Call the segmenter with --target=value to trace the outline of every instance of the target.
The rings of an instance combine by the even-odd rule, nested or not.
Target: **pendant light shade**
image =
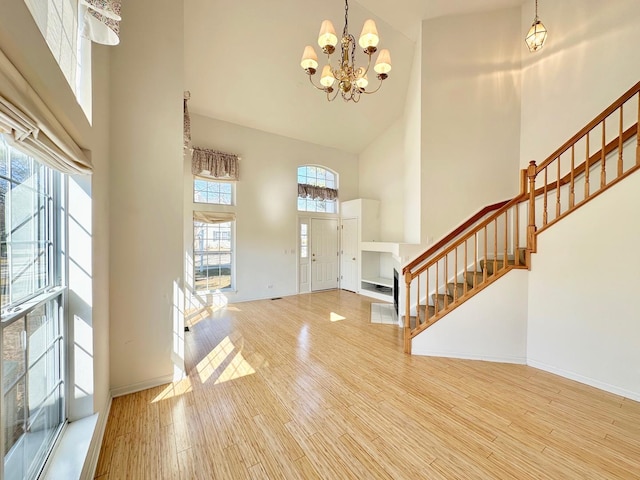
[[[547,36],[547,30],[543,23],[539,20],[538,15],[538,4],[537,0],[536,0],[535,9],[535,17],[531,27],[526,36],[525,41],[527,45],[530,52],[534,52],[540,50],[543,46],[546,40]]]

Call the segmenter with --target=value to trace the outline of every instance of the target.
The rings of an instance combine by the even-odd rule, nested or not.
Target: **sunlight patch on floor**
[[[224,362],[234,349],[234,345],[228,336],[227,336],[207,355],[199,362],[196,368],[200,378],[201,383],[205,383]]]
[[[154,403],[171,398],[177,397],[192,391],[192,385],[190,380],[187,376],[181,380],[168,385],[164,390],[153,399],[151,403]]]
[[[214,384],[220,384],[232,380],[256,373],[255,369],[245,358],[242,353],[242,338],[238,339],[236,344],[227,336],[205,357],[200,361],[196,367],[201,383],[206,383],[207,381],[214,380]],[[263,359],[258,359],[257,363],[261,364],[265,363]],[[241,345],[240,349],[236,346],[239,341]]]
[[[214,382],[216,384],[220,384],[232,380],[256,373],[252,366],[245,360],[242,354],[238,352],[224,370]]]
[[[341,321],[346,319],[346,317],[340,315],[334,312],[331,312],[330,315],[330,321],[333,322]]]

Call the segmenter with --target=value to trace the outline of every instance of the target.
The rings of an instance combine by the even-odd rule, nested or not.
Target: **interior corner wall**
[[[637,316],[640,311],[640,297],[637,291],[637,273],[640,266],[640,252],[636,247],[640,242],[640,224],[637,220],[637,206],[640,199],[640,173],[636,172],[538,236],[537,254],[533,255],[529,281],[528,364],[635,400],[640,402],[640,323]]]
[[[175,291],[182,288],[183,170],[183,41],[183,0],[138,0],[122,4],[121,44],[111,50],[110,193],[110,352],[111,356],[110,373],[112,391],[117,394],[142,389],[171,380],[174,371],[171,359],[174,309],[179,308],[174,302]]]
[[[404,189],[403,204],[404,242],[418,244],[425,242],[421,235],[421,207],[423,203],[423,193],[421,187],[421,153],[422,131],[421,127],[422,97],[422,44],[420,31],[414,47],[414,55],[406,99],[403,119],[404,123],[404,152],[403,185]]]
[[[91,180],[92,202],[92,235],[93,239],[92,252],[93,289],[92,295],[93,360],[94,411],[103,413],[107,411],[110,398],[110,380],[109,303],[109,155],[109,139],[110,97],[109,93],[110,55],[109,47],[94,45],[92,51],[92,76],[93,80],[92,93],[93,128],[94,136],[91,153],[94,170]]]
[[[520,88],[520,61],[522,40],[520,7],[489,12],[455,16],[442,17],[422,22],[422,148],[421,157],[423,202],[422,207],[422,227],[428,241],[439,237],[484,206],[517,195],[519,186]]]
[[[525,168],[531,159],[539,164],[626,91],[640,80],[640,51],[637,47],[638,33],[640,26],[640,11],[637,0],[617,0],[613,2],[603,2],[599,0],[564,0],[560,2],[546,2],[540,5],[539,16],[550,32],[542,50],[530,54],[523,45],[522,106],[521,133],[521,155],[520,168]],[[531,24],[534,1],[530,0],[522,9],[522,32],[526,32]]]
[[[298,290],[298,252],[297,167],[306,164],[325,166],[339,174],[339,197],[341,201],[358,198],[358,160],[356,155],[198,115],[191,114],[192,145],[236,154],[241,157],[239,179],[236,185],[236,206],[224,208],[236,212],[235,247],[235,291],[223,292],[229,302],[236,302],[297,294]],[[183,168],[185,208],[184,237],[188,245],[187,256],[192,252],[193,228],[190,215],[190,210],[209,207],[192,203],[193,179],[189,167]],[[299,214],[307,217],[326,217],[326,214],[306,212]]]
[[[404,242],[404,223],[402,215],[405,194],[404,185],[404,121],[401,117],[359,155],[359,196],[363,198],[375,199],[380,201],[380,240],[390,242]]]

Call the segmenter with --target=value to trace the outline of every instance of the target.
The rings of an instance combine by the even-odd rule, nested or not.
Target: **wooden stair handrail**
[[[632,139],[637,133],[638,125],[637,123],[625,130],[622,136],[622,143],[625,143]],[[610,143],[605,146],[604,153],[605,157],[615,150],[619,147],[620,138],[614,138]],[[602,160],[602,149],[590,156],[588,163],[590,167],[595,165]],[[574,180],[585,171],[587,160],[573,169]],[[560,179],[559,186],[563,186],[571,182],[571,171]],[[557,188],[558,184],[557,180],[549,182],[546,186],[548,193]],[[535,189],[535,195],[536,197],[544,193],[545,186]]]
[[[429,247],[425,252],[405,266],[402,271],[403,274],[419,265],[426,260],[459,235],[472,226],[486,215],[491,212],[501,208],[513,200],[505,200],[494,204],[486,206],[474,214],[444,237],[434,244]]]
[[[446,256],[452,251],[471,237],[486,227],[514,206],[528,200],[529,196],[525,192],[515,197],[506,203],[499,209],[489,217],[485,219],[479,224],[474,226],[467,234],[454,243],[453,243],[437,255],[427,261],[414,271],[408,271],[412,279],[415,278]],[[407,273],[404,269],[402,273],[406,274]]]
[[[554,152],[544,161],[536,167],[536,175],[542,171],[558,157],[564,153],[582,138],[613,113],[640,91],[640,82],[638,82],[600,114],[596,117],[577,133]]]
[[[404,267],[401,273],[405,274],[415,268],[428,259],[466,230],[473,226],[486,215],[492,212],[496,212],[492,216],[488,218],[483,222],[482,226],[486,225],[502,214],[505,210],[529,197],[522,193],[512,199],[499,202],[485,207],[470,217],[464,222],[453,230],[447,235],[431,246],[422,254]],[[621,142],[625,143],[630,140],[637,134],[638,128],[637,123],[624,131]],[[617,149],[619,145],[619,139],[615,138],[605,146],[605,157],[613,151]],[[602,149],[592,155],[589,159],[588,163],[591,167],[601,160],[602,156]],[[585,160],[573,170],[574,179],[585,171],[587,161]],[[561,178],[559,184],[561,187],[569,183],[571,179],[571,171]],[[546,185],[547,194],[557,188],[558,184],[557,180],[551,181]],[[535,198],[545,193],[545,185],[536,189],[534,194]],[[476,226],[475,231],[478,231],[482,227]],[[471,231],[468,236],[471,236]]]

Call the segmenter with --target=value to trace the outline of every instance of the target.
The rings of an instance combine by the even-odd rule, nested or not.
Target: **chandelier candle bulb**
[[[323,68],[320,81],[321,85],[325,87],[330,87],[334,84],[335,78],[331,70],[331,69],[330,65],[325,65]]]
[[[382,49],[378,55],[374,68],[376,73],[384,75],[388,74],[391,70],[391,60],[390,53],[388,49]]]
[[[367,87],[368,83],[368,79],[366,75],[363,76],[356,79],[356,84],[359,88],[363,90]]]
[[[331,54],[334,50],[337,43],[338,43],[338,39],[332,22],[328,20],[324,20],[321,25],[320,31],[318,39],[318,45],[322,48],[325,53]]]
[[[376,51],[376,48],[379,42],[379,38],[375,22],[371,19],[366,20],[361,33],[359,40],[359,45],[368,53],[371,49],[373,47],[372,53]]]
[[[306,46],[304,50],[303,57],[302,55],[301,65],[304,70],[314,74],[318,66],[318,58],[316,52],[312,46]]]

